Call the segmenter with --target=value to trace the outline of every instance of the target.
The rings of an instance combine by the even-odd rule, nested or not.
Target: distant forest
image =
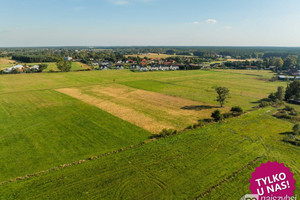
[[[113,61],[120,59],[124,59],[124,55],[152,53],[167,54],[171,57],[179,55],[194,56],[206,59],[216,59],[220,56],[229,56],[233,58],[241,59],[258,58],[262,59],[280,57],[283,59],[289,56],[300,57],[300,47],[187,47],[189,46],[183,47],[150,47],[49,47],[27,48],[0,48],[0,57],[5,57],[10,56],[15,60],[28,63],[37,62],[53,62],[57,60],[57,58],[65,56],[71,56],[75,59],[79,59],[83,61],[87,61],[91,58]]]

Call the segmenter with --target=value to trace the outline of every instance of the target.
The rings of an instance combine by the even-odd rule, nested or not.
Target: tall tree
[[[284,91],[285,93],[284,88],[283,86],[279,86],[277,89],[277,93],[276,91],[275,96],[278,100],[283,101],[285,96],[285,95]]]
[[[67,61],[62,58],[59,58],[56,63],[58,69],[63,72],[67,72],[71,70],[72,66],[72,61]]]
[[[226,87],[218,87],[217,86],[216,91],[218,95],[216,101],[218,101],[220,104],[222,108],[223,106],[227,101],[226,101],[228,97],[229,99],[229,89]]]
[[[284,61],[284,68],[287,68],[285,69],[295,66],[297,63],[297,57],[293,56],[289,56],[285,58]]]
[[[284,62],[281,57],[277,58],[276,58],[274,63],[276,67],[277,72],[282,71],[282,69]]]
[[[298,80],[296,80],[288,84],[287,89],[286,87],[285,98],[286,100],[295,99],[299,99],[300,97],[300,81]]]

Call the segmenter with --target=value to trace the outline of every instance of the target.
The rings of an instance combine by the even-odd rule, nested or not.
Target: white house
[[[35,65],[30,67],[28,68],[31,69],[39,70],[39,65]]]
[[[69,57],[65,57],[64,60],[66,61],[70,61],[74,58],[67,56]]]
[[[23,66],[24,65],[18,65],[11,67],[4,70],[4,72],[9,73],[14,69],[17,69],[22,70]]]

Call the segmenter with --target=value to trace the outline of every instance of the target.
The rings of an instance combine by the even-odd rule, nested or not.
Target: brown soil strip
[[[164,128],[173,128],[173,127],[166,124],[163,124],[147,116],[142,113],[138,112],[131,108],[119,105],[107,100],[105,100],[85,94],[82,93],[80,89],[74,88],[65,88],[63,89],[58,89],[56,90],[62,93],[63,93],[87,103],[95,106],[103,110],[124,120],[134,124],[147,130],[153,133],[158,133]]]

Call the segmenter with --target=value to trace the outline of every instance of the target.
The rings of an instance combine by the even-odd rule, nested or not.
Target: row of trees
[[[278,87],[276,92],[275,93],[271,93],[268,98],[273,101],[275,102],[276,100],[281,101],[286,101],[298,99],[300,98],[300,82],[299,80],[295,80],[287,85],[286,89],[282,86],[280,86]]]
[[[276,72],[281,72],[283,70],[289,69],[291,67],[295,66],[299,67],[299,61],[298,56],[294,56],[290,55],[283,59],[281,57],[271,58],[266,58],[265,60],[266,66],[276,66]]]
[[[271,66],[275,66],[275,72],[280,72],[284,70],[288,69],[294,66],[295,66],[300,69],[300,61],[298,57],[299,56],[295,56],[291,55],[283,59],[281,57],[267,58],[263,59],[265,60],[250,61],[230,62],[225,62],[224,65],[228,67],[233,67],[237,69],[241,69],[246,67],[244,66],[256,66],[260,68],[261,69],[267,68]]]

